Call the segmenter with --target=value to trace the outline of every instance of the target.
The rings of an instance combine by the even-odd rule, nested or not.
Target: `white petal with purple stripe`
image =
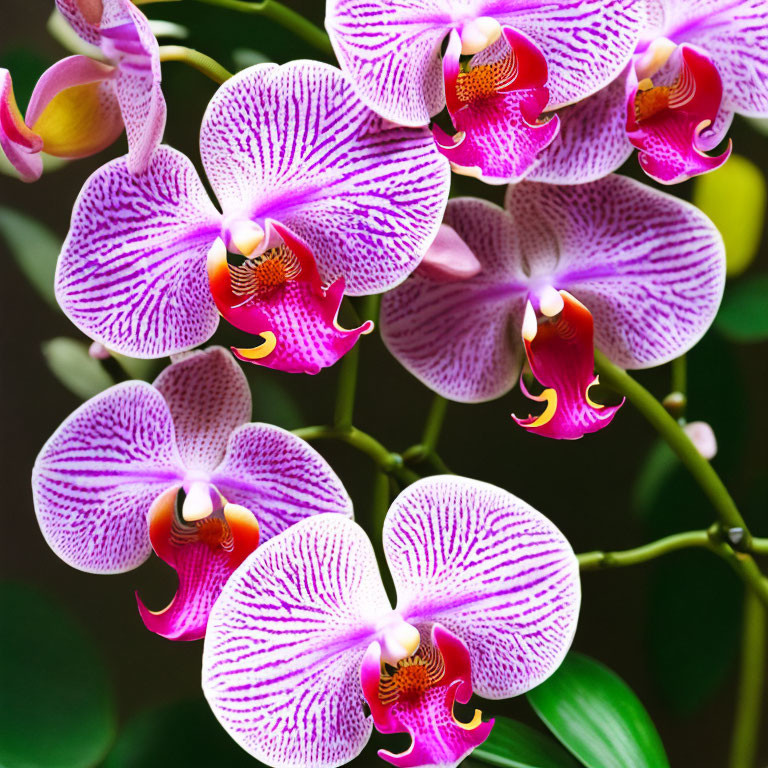
[[[180,482],[184,472],[175,442],[171,415],[162,394],[145,382],[125,382],[109,389],[85,403],[62,423],[40,452],[33,471],[32,484],[36,514],[46,541],[64,561],[80,570],[103,573],[115,573],[130,570],[143,562],[151,552],[146,516],[153,501],[163,491]]]
[[[539,684],[558,668],[574,637],[580,604],[579,564],[567,540],[554,524],[523,501],[502,489],[474,480],[452,476],[426,478],[408,487],[394,502],[385,521],[383,535],[385,551],[398,594],[397,610],[410,624],[440,623],[470,648],[473,691],[487,698],[504,698],[520,694]]]
[[[159,148],[145,174],[134,177],[127,168],[126,158],[115,159],[98,170],[86,181],[73,210],[71,226],[56,269],[56,297],[66,314],[87,336],[122,354],[141,358],[160,357],[192,348],[206,341],[216,330],[219,318],[209,287],[205,264],[207,253],[220,231],[220,215],[212,205],[191,162],[184,155],[168,147]]]
[[[237,742],[253,756],[271,766],[329,768],[343,764],[358,755],[370,736],[372,723],[363,710],[363,699],[359,679],[360,658],[374,637],[379,618],[391,610],[380,579],[373,548],[360,527],[339,515],[322,515],[305,520],[259,548],[233,574],[212,611],[208,625],[203,658],[203,690],[217,718]]]
[[[448,195],[451,174],[447,160],[440,155],[428,129],[389,126],[358,99],[346,77],[336,68],[316,62],[298,61],[282,66],[258,65],[241,72],[221,86],[208,107],[201,131],[201,153],[206,171],[226,216],[254,220],[264,226],[267,217],[276,220],[304,239],[313,251],[324,283],[344,277],[347,295],[379,293],[399,284],[418,264],[437,233]]]

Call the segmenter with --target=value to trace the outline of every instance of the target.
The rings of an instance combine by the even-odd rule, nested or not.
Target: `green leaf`
[[[763,231],[766,203],[766,180],[760,168],[746,158],[738,155],[732,155],[726,164],[714,172],[696,177],[694,184],[693,203],[711,218],[722,234],[726,246],[727,276],[732,277],[742,274],[753,261],[759,249]]]
[[[58,337],[42,344],[42,352],[51,371],[61,383],[76,395],[84,400],[88,399],[113,385],[114,381],[104,369],[100,362],[88,355],[89,344],[65,337]]]
[[[768,339],[768,273],[746,278],[734,285],[727,286],[725,296],[715,322],[718,329],[729,338],[738,342],[758,342]]]
[[[472,753],[472,758],[488,764],[505,768],[579,768],[580,764],[556,742],[532,728],[519,722],[502,717],[497,717],[489,738]]]
[[[202,700],[184,701],[144,711],[128,722],[102,768],[147,768],[151,766],[182,766],[189,768],[257,768],[260,764],[239,747],[216,720],[206,702]]]
[[[539,716],[559,740],[588,768],[669,768],[669,763],[657,732],[648,714],[635,694],[615,673],[596,661],[580,654],[571,653],[553,676],[526,695]]]
[[[52,306],[59,308],[54,295],[54,279],[56,264],[61,247],[62,241],[40,222],[12,209],[0,207],[0,236],[5,240],[10,251],[18,266],[28,280],[41,296]]]
[[[0,582],[0,614],[2,621],[0,641],[0,764],[5,768],[89,768],[101,761],[113,740],[115,732],[115,705],[107,673],[96,647],[76,621],[57,603],[30,586]]]

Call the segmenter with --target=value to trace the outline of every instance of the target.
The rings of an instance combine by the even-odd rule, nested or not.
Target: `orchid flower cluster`
[[[50,547],[72,567],[98,574],[136,569],[154,552],[178,573],[178,591],[165,609],[151,609],[137,596],[139,614],[149,630],[172,640],[204,639],[203,690],[219,721],[242,747],[269,766],[339,766],[358,755],[373,731],[411,734],[409,750],[379,755],[396,766],[455,766],[488,737],[494,721],[457,719],[453,702],[507,698],[529,691],[557,670],[572,642],[580,608],[579,563],[555,524],[506,490],[450,474],[422,478],[402,490],[383,522],[383,552],[397,591],[394,609],[382,584],[373,545],[353,516],[352,501],[328,462],[301,437],[269,424],[251,423],[251,394],[240,362],[289,373],[314,374],[338,362],[375,328],[370,317],[347,329],[337,319],[344,297],[383,295],[378,323],[388,351],[438,396],[467,404],[500,398],[517,385],[541,412],[513,418],[524,430],[554,439],[575,439],[609,426],[622,406],[596,396],[595,348],[620,369],[648,368],[679,358],[703,337],[717,313],[725,283],[724,243],[713,223],[690,203],[614,172],[637,150],[642,172],[666,185],[721,167],[732,149],[722,145],[734,114],[768,117],[768,3],[764,0],[327,0],[326,27],[340,67],[308,60],[251,66],[222,83],[201,119],[200,150],[204,177],[188,157],[161,142],[166,118],[159,48],[144,14],[129,0],[56,0],[56,8],[95,55],[66,57],[43,74],[22,117],[7,70],[0,70],[0,147],[25,182],[40,179],[43,153],[72,159],[96,154],[127,133],[128,152],[93,172],[77,198],[55,276],[56,299],[78,330],[116,354],[173,361],[155,380],[122,382],[86,402],[62,423],[40,452],[32,478],[37,521]],[[453,172],[507,188],[503,207],[475,197],[449,197]],[[198,349],[214,336],[221,318],[253,339],[251,345]]]

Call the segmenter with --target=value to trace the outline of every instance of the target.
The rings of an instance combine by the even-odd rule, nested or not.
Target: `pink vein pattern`
[[[284,534],[257,549],[233,575],[211,613],[204,650],[203,689],[213,711],[232,737],[251,755],[272,766],[338,766],[357,756],[369,738],[373,723],[363,712],[359,668],[363,652],[374,636],[377,619],[391,610],[370,543],[360,527],[339,516],[319,516],[295,525]]]
[[[451,181],[448,163],[438,152],[428,130],[388,126],[357,99],[347,79],[338,69],[318,62],[298,61],[279,67],[266,65],[250,68],[225,83],[210,103],[201,128],[201,153],[206,172],[225,214],[239,215],[263,223],[269,217],[291,229],[311,247],[325,284],[343,276],[347,295],[379,293],[400,283],[415,268],[437,233]]]
[[[494,486],[460,477],[437,476],[413,484],[394,501],[385,521],[383,535],[385,552],[398,594],[397,610],[410,624],[439,623],[463,640],[470,652],[473,690],[481,696],[496,699],[519,695],[543,681],[558,667],[572,643],[581,602],[578,563],[568,541],[550,521],[520,499]]]

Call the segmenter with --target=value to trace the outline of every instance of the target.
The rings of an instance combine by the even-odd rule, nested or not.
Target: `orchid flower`
[[[43,74],[33,92],[26,114],[23,118],[16,104],[9,71],[0,68],[0,146],[23,180],[29,182],[37,180],[43,174],[42,152],[65,158],[82,158],[99,152],[114,142],[125,128],[129,146],[127,166],[131,173],[141,173],[146,170],[153,152],[161,140],[165,125],[166,107],[161,88],[161,74],[158,44],[144,15],[128,0],[55,0],[58,9],[83,41],[96,47],[101,55],[101,60],[82,55],[71,56],[56,63]]]
[[[589,99],[560,111],[561,129],[559,137],[542,154],[528,179],[567,184],[590,182],[617,169],[638,149],[640,165],[649,176],[664,184],[673,184],[720,167],[730,156],[731,144],[718,157],[708,154],[723,141],[735,113],[753,117],[768,117],[768,3],[763,0],[647,0],[644,30],[629,67],[615,82]]]
[[[638,42],[642,13],[634,0],[555,0],[543,4],[519,0],[328,0],[326,25],[340,65],[351,77],[362,100],[385,118],[402,125],[423,126],[446,105],[456,133],[449,135],[436,125],[433,132],[441,151],[450,159],[454,170],[496,184],[518,181],[528,173],[538,154],[556,138],[560,119],[548,111],[585,98],[611,82],[623,70]],[[447,36],[448,42],[441,64],[441,45]]]
[[[170,639],[191,640],[203,637],[210,611],[228,577],[261,540],[266,541],[297,521],[320,512],[351,517],[351,502],[338,478],[319,454],[293,434],[267,424],[247,423],[251,412],[251,394],[243,372],[225,349],[215,347],[188,355],[164,370],[152,385],[136,380],[116,385],[89,400],[64,421],[40,452],[33,473],[33,494],[38,521],[48,545],[70,566],[92,573],[120,573],[134,569],[145,561],[152,550],[178,572],[179,585],[176,596],[164,610],[150,611],[137,596],[141,616],[150,630]]]
[[[144,175],[132,177],[124,157],[107,164],[88,179],[74,208],[71,228],[58,264],[55,293],[64,311],[83,332],[113,350],[135,357],[158,357],[190,349],[208,340],[216,330],[220,314],[241,329],[261,337],[260,346],[234,350],[239,358],[286,371],[314,373],[338,360],[372,326],[368,323],[353,331],[340,329],[335,318],[344,293],[358,295],[382,292],[400,283],[419,263],[438,230],[447,199],[451,172],[426,129],[390,127],[359,101],[340,70],[315,62],[301,61],[281,66],[265,64],[246,69],[225,83],[214,96],[202,121],[201,150],[204,165],[223,212],[213,206],[191,162],[182,154],[166,146],[159,148]]]
[[[454,700],[467,704],[473,692],[493,700],[518,695],[539,684],[557,669],[571,644],[579,613],[580,587],[577,559],[564,536],[550,521],[520,499],[492,485],[454,476],[435,476],[415,482],[393,502],[383,526],[384,552],[398,595],[394,611],[382,583],[371,543],[358,525],[339,516],[319,515],[298,524],[254,552],[231,577],[212,613],[204,647],[203,688],[212,709],[226,730],[246,751],[268,766],[330,768],[349,762],[364,748],[374,725],[383,733],[408,732],[413,742],[405,753],[379,752],[380,757],[397,766],[455,766],[488,736],[494,721],[482,722],[479,710],[469,723],[459,722],[453,712]]]
[[[523,393],[547,405],[541,415],[517,421],[529,431],[555,438],[576,438],[607,426],[618,408],[599,405],[589,395],[594,384],[593,335],[596,346],[616,364],[625,368],[643,368],[661,364],[682,355],[703,336],[716,314],[724,289],[725,257],[721,236],[709,219],[692,205],[621,176],[610,176],[587,185],[557,186],[528,182],[508,188],[505,210],[480,199],[464,198],[449,201],[442,234],[414,277],[384,298],[381,313],[382,338],[395,357],[428,387],[448,398],[466,403],[495,399],[513,388],[525,352],[533,374],[545,388],[541,395],[529,395],[521,378]]]

